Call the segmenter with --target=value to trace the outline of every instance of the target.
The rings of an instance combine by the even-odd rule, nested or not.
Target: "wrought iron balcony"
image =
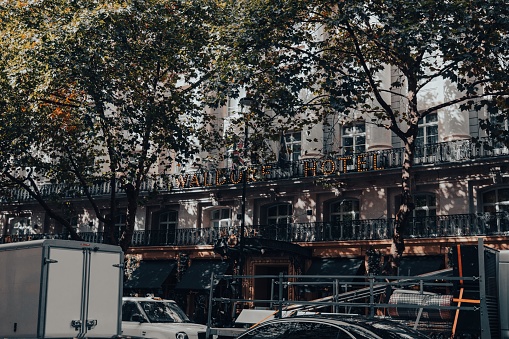
[[[272,225],[245,225],[245,238],[257,237],[294,243],[340,241],[371,240],[389,239],[392,233],[395,219],[371,219],[369,220],[357,220],[347,221],[336,224],[325,222],[295,223]],[[509,212],[493,213],[462,214],[411,219],[407,232],[406,238],[434,238],[463,236],[496,235],[509,235]],[[132,240],[132,246],[175,246],[198,245],[214,245],[220,240],[225,240],[230,246],[234,246],[239,238],[240,226],[232,226],[216,228],[188,228],[172,230],[149,230],[135,231]],[[66,234],[19,234],[0,237],[0,243],[13,242],[50,238],[67,239]],[[79,234],[85,242],[103,243],[105,239],[102,232],[83,232]]]
[[[253,166],[252,170],[258,181],[280,180],[324,175],[325,176],[333,175],[343,171],[350,172],[396,168],[401,168],[404,157],[404,148],[383,150],[367,152],[346,157],[340,156],[327,159],[307,159],[284,164],[268,164]],[[509,149],[495,144],[489,139],[485,139],[480,142],[465,139],[440,143],[424,145],[416,148],[414,166],[418,167],[422,165],[437,165],[449,163],[458,163],[475,160],[509,156]],[[208,189],[214,185],[218,186],[228,184],[235,185],[241,182],[239,174],[230,169],[217,169],[210,172],[197,172],[151,177],[144,181],[140,191],[147,193],[155,190],[162,193],[189,187]],[[83,188],[73,183],[65,184],[42,184],[40,190],[43,197],[51,199],[77,199],[85,196]],[[21,203],[34,200],[24,189],[13,189],[5,192],[0,199],[3,203],[14,202]],[[111,193],[111,186],[109,181],[96,183],[88,188],[92,196],[98,197],[107,195]],[[122,195],[123,190],[118,183],[117,191]]]

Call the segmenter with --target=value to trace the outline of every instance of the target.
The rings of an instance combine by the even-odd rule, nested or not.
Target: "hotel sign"
[[[172,176],[171,181],[172,188],[183,188],[210,187],[228,185],[235,185],[241,183],[244,175],[247,175],[248,182],[257,182],[293,178],[338,176],[345,173],[357,172],[376,171],[382,170],[386,167],[387,161],[387,153],[382,155],[378,153],[372,152],[373,153],[358,154],[350,156],[340,156],[335,158],[323,159],[313,159],[301,160],[297,162],[288,162],[282,165],[277,163],[252,166],[245,168],[233,168],[229,169],[225,168],[191,173],[185,173]]]

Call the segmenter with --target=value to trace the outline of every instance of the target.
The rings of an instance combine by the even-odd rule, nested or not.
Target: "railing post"
[[[373,318],[374,316],[374,277],[373,273],[370,273],[369,276],[369,280],[370,280],[369,284],[370,290],[370,306],[369,304],[370,310],[370,318]]]
[[[487,302],[486,289],[486,279],[484,257],[484,242],[483,238],[478,238],[478,256],[479,278],[479,283],[480,311],[481,333],[481,339],[486,339],[491,338],[491,331],[489,317]]]
[[[339,282],[337,278],[334,279],[333,287],[334,303],[335,301],[333,308],[333,313],[338,313],[338,306],[337,304],[338,300],[338,296],[340,292],[339,287]]]
[[[280,272],[279,275],[279,280],[278,293],[279,291],[278,298],[278,318],[281,319],[282,317],[283,297],[282,299],[283,291],[283,272]]]
[[[206,338],[211,338],[211,334],[210,332],[212,325],[212,311],[213,307],[212,307],[214,284],[214,272],[212,272],[211,275],[209,293],[208,313],[207,317],[207,321]]]

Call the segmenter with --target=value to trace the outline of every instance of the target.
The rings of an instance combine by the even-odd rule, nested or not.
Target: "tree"
[[[393,273],[404,251],[404,233],[413,208],[410,184],[419,122],[431,113],[451,107],[457,110],[484,107],[495,98],[506,98],[509,92],[507,80],[508,62],[507,58],[509,18],[508,8],[503,1],[473,1],[455,0],[438,2],[430,0],[411,2],[403,0],[339,1],[310,1],[286,0],[274,2],[266,0],[256,1],[235,1],[237,17],[223,33],[224,44],[230,46],[222,84],[233,84],[244,87],[255,97],[260,109],[271,112],[272,122],[282,128],[286,126],[309,126],[337,114],[342,121],[362,120],[390,130],[401,139],[405,149],[401,180],[402,198],[396,217],[389,263],[385,273]],[[382,80],[381,74],[388,71],[391,75],[389,83]],[[391,97],[401,103],[399,108],[391,104]]]
[[[44,207],[49,215],[65,226],[74,238],[78,237],[65,219],[57,213],[40,189],[40,183],[61,183],[64,195],[77,188],[75,195],[87,198],[97,216],[104,224],[111,243],[119,243],[125,252],[131,243],[142,185],[148,178],[162,174],[157,168],[169,169],[174,163],[183,163],[208,146],[212,120],[197,97],[203,83],[210,75],[211,54],[207,52],[214,43],[213,28],[222,17],[214,1],[168,1],[164,0],[92,1],[43,0],[32,2],[0,1],[1,69],[1,89],[7,95],[2,98],[2,120],[7,123],[0,128],[0,141],[2,145],[3,177],[7,184],[23,188]],[[98,201],[91,192],[93,183],[108,182],[110,186],[109,216],[102,215]],[[127,197],[126,224],[119,239],[114,229],[118,195],[117,189],[121,189]]]

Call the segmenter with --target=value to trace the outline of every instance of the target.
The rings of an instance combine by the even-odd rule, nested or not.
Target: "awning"
[[[175,288],[183,290],[206,290],[210,288],[211,278],[211,274],[218,275],[224,275],[229,266],[229,262],[217,260],[193,260],[192,264],[184,273],[180,282],[178,282]],[[214,286],[218,283],[220,279],[214,279]]]
[[[343,282],[352,281],[359,271],[361,266],[364,262],[364,259],[360,258],[325,258],[319,259],[313,261],[311,266],[304,275],[307,276],[315,276],[319,275],[328,276],[352,276],[348,278],[341,278],[340,280]],[[322,280],[324,279],[313,279],[313,281]]]
[[[416,276],[444,269],[445,265],[444,256],[442,255],[434,255],[432,256],[403,256],[400,263],[399,270],[399,276]]]
[[[129,289],[156,289],[160,288],[176,266],[176,261],[172,260],[153,260],[151,261],[141,261],[139,267],[134,270],[130,278],[124,282],[124,288]]]

